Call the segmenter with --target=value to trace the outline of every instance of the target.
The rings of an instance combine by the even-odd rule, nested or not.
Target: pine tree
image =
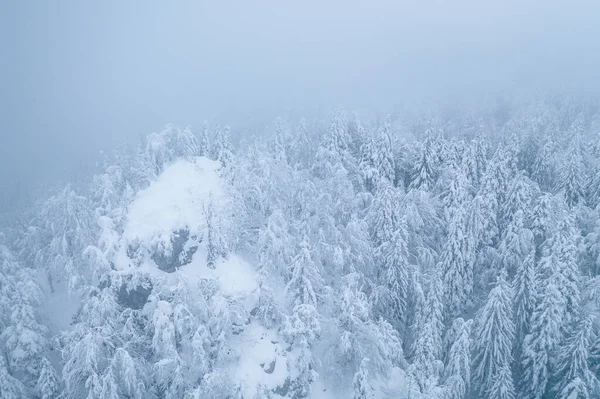
[[[468,391],[471,377],[471,363],[470,348],[471,342],[470,337],[472,321],[464,322],[462,318],[458,318],[455,324],[459,325],[448,355],[448,359],[444,371],[446,378],[445,384],[447,392],[448,399],[464,399]]]
[[[308,236],[305,234],[300,243],[297,255],[293,258],[289,267],[290,273],[290,279],[286,286],[286,290],[289,299],[293,306],[302,305],[309,305],[317,309],[317,291],[322,283],[318,267],[313,258],[314,257]]]
[[[437,176],[437,155],[435,154],[431,138],[428,136],[423,144],[414,169],[412,180],[410,184],[410,189],[422,189],[427,191],[433,188]]]
[[[11,375],[8,370],[4,358],[4,356],[0,356],[0,396],[4,399],[21,399],[25,396],[26,390],[22,383]]]
[[[487,150],[482,139],[476,138],[466,147],[462,163],[462,169],[463,169],[473,194],[479,190],[485,170],[487,162],[486,155]]]
[[[580,145],[578,137],[575,137],[566,155],[559,168],[559,174],[558,189],[562,191],[567,205],[571,208],[577,204],[585,201],[585,188],[584,184],[585,178]]]
[[[515,389],[513,384],[512,373],[509,365],[502,365],[496,372],[493,377],[493,381],[492,386],[490,390],[488,398],[491,399],[515,399]]]
[[[559,278],[558,288],[562,295],[562,301],[564,304],[563,314],[565,327],[570,325],[579,309],[580,303],[580,292],[579,287],[580,277],[580,273],[578,261],[577,235],[572,218],[568,216],[560,221],[553,236],[548,240],[547,244],[550,255],[556,258],[558,268],[557,275]]]
[[[208,205],[204,208],[206,227],[206,257],[207,266],[212,269],[215,269],[217,260],[225,251],[222,244],[222,241],[214,215],[214,204],[210,196]]]
[[[404,362],[401,343],[397,333],[390,324],[381,319],[377,322],[372,320],[371,305],[365,293],[360,290],[364,280],[358,273],[350,273],[344,277],[342,286],[333,298],[335,319],[337,327],[336,337],[340,337],[333,346],[329,358],[332,363],[330,367],[335,368],[334,375],[342,380],[349,373],[353,372],[360,366],[360,362],[367,356],[373,356],[369,363],[369,368],[377,375],[387,375],[389,369]]]
[[[588,364],[589,358],[589,352],[591,335],[593,326],[593,318],[590,316],[585,316],[578,324],[566,341],[566,345],[561,345],[556,363],[558,369],[554,376],[556,384],[553,390],[557,398],[574,399],[587,399],[592,398],[599,387],[600,382],[590,369]]]
[[[39,377],[37,381],[36,388],[37,393],[41,399],[53,399],[57,397],[60,391],[60,383],[54,369],[50,363],[46,358],[43,358],[40,367],[40,373]]]
[[[550,371],[550,363],[551,357],[563,337],[565,300],[559,288],[561,283],[560,268],[556,255],[551,253],[542,258],[540,269],[540,277],[539,298],[532,316],[530,332],[524,339],[521,367],[524,372],[522,377],[520,390],[522,398],[529,399],[542,399],[546,393]]]
[[[375,249],[377,258],[382,259],[384,251],[384,245],[391,241],[400,223],[399,207],[401,203],[401,199],[398,190],[389,183],[383,182],[378,189],[378,195],[376,196],[369,212],[368,218],[370,223],[371,238]]]
[[[466,217],[464,209],[458,206],[448,229],[448,238],[442,252],[439,267],[443,274],[444,284],[444,302],[446,306],[446,311],[448,316],[457,316],[463,311],[469,300],[473,287],[473,275],[471,245],[469,233],[466,229]]]
[[[542,146],[535,159],[532,168],[531,178],[539,184],[542,189],[547,190],[552,187],[556,178],[555,166],[553,162],[553,154],[555,145],[553,141],[549,140]]]
[[[466,178],[463,172],[460,168],[455,168],[453,171],[453,176],[448,189],[443,198],[445,216],[447,221],[450,222],[459,208],[465,205],[469,199],[469,193]]]
[[[502,210],[502,219],[501,228],[506,229],[508,225],[512,222],[517,212],[520,211],[524,213],[524,220],[528,215],[524,212],[529,212],[530,206],[532,199],[532,194],[529,180],[520,172],[511,182],[506,200]]]
[[[378,130],[378,139],[377,146],[378,144],[376,163],[376,167],[379,172],[380,177],[393,184],[396,182],[395,167],[393,150],[391,134],[392,132],[390,117],[388,116]]]
[[[544,194],[539,197],[533,209],[531,218],[532,220],[532,231],[534,235],[536,243],[536,255],[539,257],[542,245],[551,235],[556,223],[556,213],[554,199],[551,194]]]
[[[407,234],[404,225],[406,223],[401,223],[399,228],[394,234],[390,242],[384,244],[382,264],[379,271],[379,288],[378,297],[376,300],[378,307],[377,314],[381,315],[398,329],[406,322],[406,311],[408,292],[408,251],[405,238]]]
[[[499,251],[502,258],[502,262],[507,271],[512,275],[527,258],[531,257],[531,261],[534,261],[535,252],[534,237],[532,232],[524,226],[524,216],[523,211],[519,210],[515,214],[505,230],[500,246]]]
[[[210,152],[209,131],[208,122],[204,120],[202,129],[200,134],[198,138],[199,154],[199,155],[204,156],[210,156]]]
[[[396,180],[394,157],[391,138],[391,123],[388,116],[373,136],[364,144],[361,150],[361,159],[359,167],[363,176],[365,188],[372,193],[381,183],[394,184]]]
[[[503,269],[497,279],[495,287],[490,291],[486,304],[477,312],[474,334],[473,380],[475,389],[481,396],[491,393],[495,378],[503,367],[510,368],[512,361],[512,351],[514,335],[514,325],[512,319],[512,289],[506,279],[506,271]],[[512,385],[512,378],[509,374],[510,385]]]
[[[429,392],[437,384],[440,370],[442,343],[442,334],[443,326],[442,305],[440,295],[441,287],[440,278],[436,276],[433,281],[428,293],[427,297],[422,321],[419,325],[415,345],[413,363],[409,370],[416,380],[421,392],[425,393]]]
[[[514,297],[515,337],[517,360],[519,360],[523,350],[522,344],[525,338],[530,331],[533,313],[534,312],[538,295],[538,279],[533,250],[523,258],[523,259],[516,269],[516,273],[514,281]]]
[[[364,358],[361,362],[360,366],[357,372],[355,373],[353,381],[354,399],[367,399],[370,397],[372,390],[369,380],[369,375],[367,367],[369,360],[368,358]]]

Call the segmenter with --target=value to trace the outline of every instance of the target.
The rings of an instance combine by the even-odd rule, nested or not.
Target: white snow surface
[[[192,231],[205,224],[203,209],[208,203],[210,195],[217,208],[222,207],[227,200],[225,187],[218,174],[220,163],[204,157],[197,157],[192,160],[178,160],[171,165],[147,188],[139,192],[129,209],[127,221],[124,232],[123,238],[129,241],[136,239],[143,241],[149,241],[158,233],[169,233],[181,228],[187,227]]]

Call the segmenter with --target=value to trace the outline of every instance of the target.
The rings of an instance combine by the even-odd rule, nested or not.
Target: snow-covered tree
[[[469,232],[466,228],[466,217],[464,208],[460,205],[456,210],[448,228],[448,237],[441,254],[438,267],[443,272],[444,290],[444,302],[448,316],[457,316],[463,311],[468,303],[473,287],[473,278],[472,247],[471,238]]]
[[[538,279],[533,250],[522,258],[516,269],[516,274],[513,282],[514,290],[514,300],[515,339],[517,359],[519,359],[522,352],[522,344],[526,336],[530,332],[533,313],[535,309],[538,296]]]
[[[469,391],[471,376],[471,358],[470,351],[471,341],[470,337],[472,320],[465,321],[461,318],[454,320],[457,327],[455,336],[450,348],[446,365],[444,370],[445,378],[445,387],[448,399],[464,399]]]
[[[435,276],[428,291],[422,319],[417,328],[417,339],[415,340],[413,362],[410,367],[409,371],[417,383],[421,392],[425,393],[429,392],[438,382],[442,365],[441,362],[443,319],[441,296],[441,286],[440,277]]]
[[[8,399],[20,399],[24,397],[26,392],[25,386],[17,379],[10,374],[6,364],[3,356],[0,356],[0,397]]]
[[[53,399],[57,398],[60,392],[60,382],[53,367],[46,357],[44,357],[40,365],[40,373],[36,385],[36,391],[40,399]]]
[[[520,390],[522,397],[529,399],[542,399],[547,392],[549,377],[551,373],[551,357],[564,337],[566,299],[561,291],[561,286],[564,280],[561,263],[559,259],[558,246],[550,246],[540,264],[540,274],[537,303],[532,317],[530,330],[523,343],[521,367],[524,372],[521,381]]]
[[[169,124],[159,133],[153,133],[147,137],[146,156],[156,176],[169,164],[179,158],[195,156],[200,154],[200,148],[197,140],[189,128],[181,129]]]
[[[580,146],[579,137],[574,137],[567,153],[559,166],[558,175],[559,173],[558,184],[558,189],[563,193],[566,203],[571,208],[577,204],[585,201],[585,173]]]
[[[391,240],[383,245],[383,257],[378,271],[379,279],[379,285],[376,289],[376,303],[377,309],[376,313],[383,317],[398,328],[404,325],[407,319],[406,314],[408,295],[408,273],[409,269],[408,252],[406,241],[406,235],[405,222],[401,222],[399,228],[393,235]]]
[[[512,318],[512,289],[507,280],[506,272],[503,268],[497,279],[495,287],[490,291],[486,304],[477,312],[473,338],[473,383],[475,391],[484,397],[491,393],[495,380],[501,373],[502,368],[510,368],[513,359],[512,355],[514,335],[514,324]],[[507,383],[512,384],[512,378],[509,374]]]
[[[493,382],[488,397],[491,399],[515,399],[516,397],[514,385],[513,386],[512,372],[509,365],[503,365],[496,371],[493,377]]]
[[[589,369],[589,353],[590,343],[593,325],[593,320],[592,316],[585,316],[581,320],[566,341],[565,345],[561,345],[556,363],[557,369],[554,376],[555,384],[553,391],[557,398],[576,399],[583,399],[592,398],[596,392],[597,394],[600,383],[597,376]]]
[[[354,395],[354,399],[367,399],[371,396],[372,388],[370,385],[369,376],[367,366],[369,359],[365,357],[361,362],[360,366],[354,377],[353,384]]]
[[[422,146],[422,148],[415,165],[412,180],[410,184],[410,188],[415,189],[422,189],[426,191],[433,188],[437,175],[438,164],[437,166],[438,155],[434,153],[434,149],[431,137],[428,136]]]

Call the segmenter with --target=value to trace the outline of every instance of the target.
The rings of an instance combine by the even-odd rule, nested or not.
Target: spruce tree
[[[497,279],[495,287],[490,291],[486,303],[477,313],[474,331],[473,346],[473,381],[475,390],[482,396],[490,395],[496,378],[502,368],[510,368],[513,359],[512,354],[514,335],[514,324],[512,318],[512,288],[506,280],[506,271],[502,269]],[[509,374],[511,386],[512,378]]]
[[[553,391],[558,399],[588,399],[594,397],[594,393],[597,393],[600,386],[600,382],[589,367],[589,351],[591,340],[593,325],[593,316],[584,316],[576,325],[565,344],[560,347],[556,363],[557,369],[554,375],[555,384]]]

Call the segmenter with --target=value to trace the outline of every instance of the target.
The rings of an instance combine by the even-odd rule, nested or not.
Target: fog
[[[84,162],[123,139],[128,139],[160,129],[165,123],[198,126],[206,119],[232,125],[234,129],[263,126],[279,115],[312,113],[341,104],[347,109],[392,110],[401,104],[424,101],[461,101],[492,94],[510,94],[516,90],[559,89],[596,91],[600,80],[600,6],[597,1],[515,0],[490,2],[476,1],[309,0],[293,2],[269,0],[241,1],[108,1],[88,2],[68,1],[4,1],[0,7],[1,78],[0,208],[15,206],[28,190],[52,179],[65,177]]]

